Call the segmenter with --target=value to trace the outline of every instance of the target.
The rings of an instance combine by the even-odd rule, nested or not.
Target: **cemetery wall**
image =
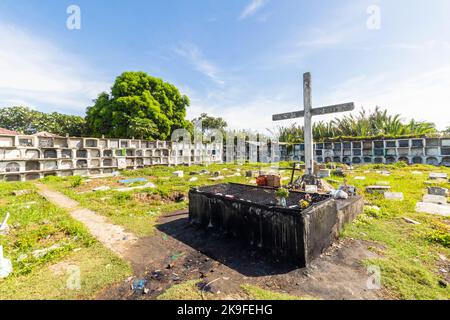
[[[109,174],[120,169],[134,169],[157,165],[187,165],[207,163],[222,163],[222,143],[204,143],[188,144],[166,141],[148,141],[132,139],[83,138],[77,137],[62,137],[51,135],[13,135],[1,134],[0,139],[0,178],[9,181],[25,181],[38,179],[49,175],[60,176],[68,176],[77,175],[88,176],[102,174]]]
[[[314,143],[314,158],[318,163],[337,162],[352,164],[382,163],[387,164],[403,161],[409,164],[424,164],[450,166],[450,138],[410,138],[404,139],[364,140]],[[287,145],[281,145],[280,148],[281,159],[288,161],[305,161],[304,143],[295,144],[288,148]]]

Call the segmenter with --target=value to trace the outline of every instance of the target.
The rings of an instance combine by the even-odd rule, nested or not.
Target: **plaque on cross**
[[[310,175],[314,175],[313,156],[313,146],[312,123],[312,116],[343,112],[354,110],[354,104],[353,102],[328,106],[312,109],[311,76],[312,75],[308,72],[303,75],[303,88],[304,110],[273,115],[273,121],[277,121],[304,117],[304,134],[305,156],[305,163],[306,173]]]

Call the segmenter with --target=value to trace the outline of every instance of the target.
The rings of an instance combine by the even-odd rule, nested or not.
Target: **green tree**
[[[202,113],[199,117],[192,120],[193,123],[200,121],[201,121],[202,125],[202,133],[204,133],[208,131],[208,130],[215,129],[221,130],[223,133],[228,125],[226,121],[223,118],[219,117],[212,117],[205,113]]]
[[[174,130],[180,128],[192,129],[191,123],[185,119],[186,109],[190,104],[188,97],[181,94],[175,86],[160,79],[150,76],[143,72],[125,72],[117,77],[110,94],[103,92],[97,98],[94,105],[87,108],[86,120],[89,128],[93,135],[98,136],[103,134],[110,137],[137,137],[145,139],[168,139]]]
[[[22,106],[14,106],[0,109],[0,126],[7,129],[21,132],[25,134],[33,134],[40,131],[46,131],[60,135],[80,136],[86,133],[86,124],[84,118],[79,116],[61,114],[56,112],[50,113],[45,113]]]

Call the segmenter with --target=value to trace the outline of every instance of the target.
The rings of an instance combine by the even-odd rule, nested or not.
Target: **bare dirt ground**
[[[126,254],[132,263],[135,271],[135,279],[145,279],[148,294],[131,290],[132,279],[113,287],[105,289],[98,295],[97,299],[154,299],[170,286],[189,280],[202,279],[200,287],[212,294],[215,299],[242,299],[247,297],[241,288],[241,284],[252,284],[268,290],[306,297],[322,299],[384,299],[390,297],[382,290],[368,290],[366,285],[368,278],[367,272],[361,260],[376,256],[366,248],[373,244],[349,239],[338,242],[307,268],[298,268],[294,265],[280,261],[241,242],[230,238],[211,230],[201,230],[189,224],[187,213],[179,212],[161,218],[154,236],[139,239]]]

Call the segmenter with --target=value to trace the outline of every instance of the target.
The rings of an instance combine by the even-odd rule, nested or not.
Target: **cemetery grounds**
[[[188,204],[187,193],[190,187],[226,182],[253,183],[255,179],[244,177],[247,170],[271,170],[266,164],[235,165],[231,164],[183,167],[151,167],[139,170],[122,172],[120,177],[96,178],[66,177],[48,177],[38,182],[0,182],[0,223],[9,211],[9,233],[0,236],[0,243],[4,248],[4,256],[12,260],[14,271],[9,277],[0,280],[0,299],[450,299],[450,217],[415,212],[415,207],[426,192],[426,188],[433,185],[450,188],[448,180],[437,182],[428,180],[429,172],[444,172],[450,175],[450,168],[421,165],[406,166],[400,163],[393,165],[364,165],[345,172],[348,184],[355,185],[363,196],[366,204],[364,212],[351,224],[345,227],[340,240],[306,269],[298,269],[230,239],[196,230],[188,225],[186,211]],[[73,218],[70,211],[50,202],[38,193],[41,188],[57,191],[78,202],[78,207],[88,209],[105,218],[108,223],[119,226],[137,238],[125,255],[117,255],[94,237],[85,225]],[[382,194],[368,194],[364,188],[371,185],[389,185],[392,192],[403,192],[404,200],[386,200]],[[376,266],[380,271],[382,289],[369,291],[366,285],[368,266]],[[335,187],[342,183],[344,177],[332,175],[327,181]],[[283,183],[288,183],[291,171],[282,169]],[[125,185],[119,180],[141,178],[146,179]],[[184,177],[174,177],[173,171],[184,171]],[[155,187],[142,187],[150,181]],[[129,186],[129,191],[114,190]],[[209,174],[219,171],[219,178]],[[207,174],[198,174],[206,168]]]

